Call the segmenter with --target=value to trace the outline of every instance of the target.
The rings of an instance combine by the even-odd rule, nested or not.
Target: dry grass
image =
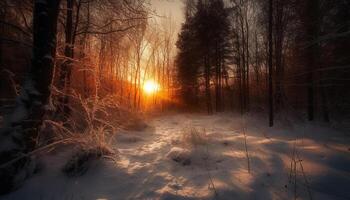
[[[194,147],[202,145],[207,145],[208,143],[208,137],[206,134],[205,130],[200,130],[194,127],[187,127],[182,130],[182,140],[183,144],[190,147]]]
[[[107,158],[115,160],[117,153],[115,149],[114,135],[120,127],[121,110],[115,97],[111,96],[107,96],[102,98],[98,97],[86,98],[82,98],[80,95],[74,94],[70,96],[70,102],[69,107],[71,112],[69,116],[59,117],[48,116],[44,123],[43,130],[37,139],[38,147],[47,151],[51,151],[63,145],[67,145],[75,152],[72,157],[68,160],[63,170],[68,176],[76,176],[84,174],[88,167],[91,161],[101,158]]]
[[[90,98],[84,99],[80,96],[76,95],[71,97],[70,109],[71,111],[70,116],[57,118],[48,117],[49,119],[44,120],[44,127],[42,132],[39,136],[38,141],[39,146],[41,146],[52,141],[63,140],[69,141],[69,143],[75,143],[83,149],[86,147],[103,146],[111,146],[111,136],[117,131],[119,124],[113,120],[119,117],[112,116],[110,113],[116,114],[110,110],[118,110],[118,105],[113,103],[114,98],[109,96],[104,98]]]

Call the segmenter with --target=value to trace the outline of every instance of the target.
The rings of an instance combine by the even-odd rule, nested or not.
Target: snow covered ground
[[[286,121],[277,125],[273,128],[266,127],[266,119],[255,116],[242,116],[231,114],[224,114],[209,116],[197,114],[170,114],[152,118],[148,121],[149,127],[141,131],[125,131],[118,133],[115,137],[115,146],[119,152],[117,163],[107,160],[95,161],[85,175],[75,178],[69,178],[64,175],[61,170],[68,156],[65,152],[58,152],[44,157],[45,168],[26,182],[20,189],[6,196],[0,196],[0,199],[27,200],[31,199],[54,200],[108,200],[141,199],[217,199],[221,200],[244,199],[311,199],[319,200],[326,199],[350,199],[350,136],[343,132],[313,124],[291,123]],[[183,133],[193,128],[205,135],[205,142],[190,146],[183,138]],[[247,151],[249,159],[249,171],[248,166]],[[246,147],[244,134],[246,134]]]

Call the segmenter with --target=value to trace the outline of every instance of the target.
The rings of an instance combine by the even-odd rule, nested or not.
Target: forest
[[[246,199],[341,200],[350,198],[350,1],[345,0],[86,0],[0,0],[0,200],[59,200],[190,199],[219,200]]]

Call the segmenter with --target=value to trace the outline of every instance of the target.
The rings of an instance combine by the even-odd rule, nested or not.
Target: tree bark
[[[69,92],[68,90],[70,86],[70,79],[72,64],[72,60],[74,56],[73,53],[74,53],[73,48],[74,50],[73,43],[73,8],[74,10],[73,4],[73,0],[67,0],[66,12],[67,12],[65,28],[65,49],[64,54],[66,58],[61,67],[58,85],[58,89],[63,92],[65,93],[65,94],[59,97],[59,101],[60,107],[59,111],[63,114],[68,115],[69,113],[69,109],[68,105],[69,101],[69,98],[67,93]]]
[[[307,48],[307,76],[307,106],[308,120],[310,121],[314,120],[314,114],[315,110],[314,103],[315,97],[314,99],[315,88],[314,83],[315,71],[317,67],[317,62],[319,51],[319,44],[317,43]],[[319,35],[319,0],[311,0],[307,1],[306,5],[307,17],[305,25],[306,25],[307,42],[311,42],[316,41]]]
[[[212,114],[212,109],[211,96],[210,79],[210,64],[208,56],[206,55],[204,59],[205,75],[205,84],[206,98],[207,110],[208,114]]]
[[[269,126],[272,127],[274,123],[274,119],[273,102],[273,81],[272,77],[273,69],[273,59],[272,61],[273,53],[273,48],[272,44],[273,44],[272,38],[273,22],[273,0],[269,0],[269,30],[268,34],[269,52],[268,58],[269,76],[268,80],[269,92],[269,101],[268,99],[269,105]]]
[[[57,22],[60,0],[34,0],[33,23],[33,52],[32,65],[24,83],[22,87],[21,93],[17,99],[17,103],[15,109],[10,117],[6,121],[5,128],[0,130],[0,184],[0,193],[6,193],[18,187],[34,170],[34,163],[30,157],[26,154],[34,149],[36,145],[36,140],[51,93],[51,85],[53,76],[55,55],[56,55],[56,44]]]
[[[276,82],[275,87],[275,104],[277,112],[282,108],[284,103],[283,100],[284,93],[283,80],[284,67],[282,61],[283,52],[284,28],[284,23],[283,19],[284,11],[284,1],[278,0],[280,1],[276,1],[275,23],[275,50],[276,72],[275,77]]]

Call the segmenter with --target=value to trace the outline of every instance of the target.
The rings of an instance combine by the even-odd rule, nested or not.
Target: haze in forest
[[[264,200],[343,200],[350,199],[350,55],[350,1],[345,0],[128,0],[0,0],[0,200],[112,200],[141,199],[178,200],[182,199],[205,200],[259,199]]]

